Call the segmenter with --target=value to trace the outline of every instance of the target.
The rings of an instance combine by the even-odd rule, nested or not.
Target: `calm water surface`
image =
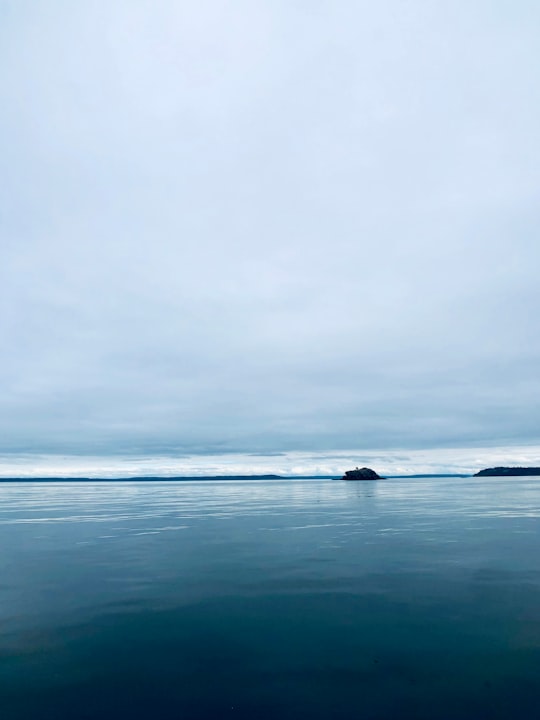
[[[0,483],[0,716],[3,720],[159,718],[348,718],[489,719],[540,717],[540,478],[400,479],[352,483],[326,480],[130,483]]]

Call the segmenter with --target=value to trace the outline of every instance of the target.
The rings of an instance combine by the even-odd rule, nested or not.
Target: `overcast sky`
[[[540,4],[534,0],[198,0],[192,3],[175,0],[0,0],[0,340],[0,451],[5,453],[160,454],[309,452],[527,445],[540,440],[540,82]]]

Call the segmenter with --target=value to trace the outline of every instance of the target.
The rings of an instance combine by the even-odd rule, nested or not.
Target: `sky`
[[[479,448],[492,448],[494,457],[540,458],[540,239],[540,43],[540,4],[531,0],[331,0],[198,0],[115,0],[73,3],[69,0],[0,0],[0,454],[7,461],[45,467],[45,457],[84,458],[117,456],[163,458],[234,458],[211,467],[270,467],[279,452],[297,458],[286,467],[334,468],[328,457],[409,457],[425,468],[423,452],[455,453],[455,468]]]
[[[157,455],[65,455],[7,454],[0,457],[0,480],[70,478],[128,479],[138,477],[156,477],[161,478],[276,474],[282,476],[326,476],[341,477],[346,470],[359,466],[370,466],[384,476],[408,476],[416,473],[429,474],[449,473],[471,475],[486,467],[503,465],[540,467],[540,446],[525,445],[508,447],[436,448],[424,450],[402,450],[366,451],[358,450],[317,452],[233,453]]]

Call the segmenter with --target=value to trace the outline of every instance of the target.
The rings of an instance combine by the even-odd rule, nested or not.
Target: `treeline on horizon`
[[[259,480],[316,479],[342,479],[334,475],[290,475],[268,474],[232,474],[230,475],[193,475],[171,476],[140,476],[118,477],[85,477],[63,476],[34,477],[24,476],[0,477],[0,482],[152,482],[208,481]],[[481,470],[476,473],[426,473],[399,475],[385,475],[387,479],[442,478],[491,477],[534,476],[540,476],[540,467],[512,467],[500,466]]]

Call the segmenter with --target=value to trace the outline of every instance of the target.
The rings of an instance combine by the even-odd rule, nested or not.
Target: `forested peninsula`
[[[494,468],[487,468],[475,473],[474,477],[503,476],[540,476],[540,467],[496,467]]]

